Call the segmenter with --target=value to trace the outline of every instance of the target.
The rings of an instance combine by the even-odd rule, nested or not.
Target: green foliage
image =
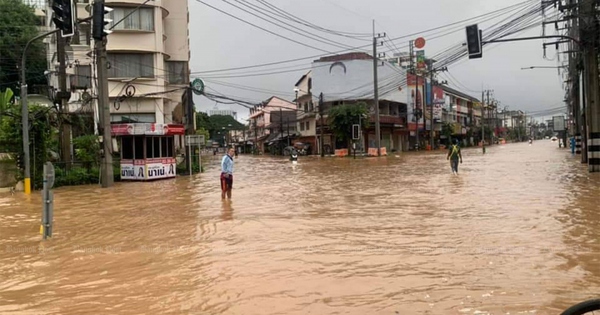
[[[68,171],[63,168],[59,167],[55,167],[55,182],[54,187],[67,186],[76,185],[97,184],[99,181],[99,177],[100,171],[98,167],[94,167],[89,169],[80,167],[75,167],[68,170]]]
[[[9,88],[7,88],[4,92],[0,92],[0,126],[2,126],[3,116],[5,112],[6,111],[7,111],[10,104],[11,100],[14,95],[13,91]]]
[[[196,130],[196,135],[204,135],[205,141],[208,141],[210,138],[210,132],[207,130],[201,127],[197,129]]]
[[[76,159],[83,164],[84,168],[90,170],[93,165],[100,165],[100,144],[97,135],[86,135],[73,139],[74,150]]]
[[[362,124],[362,128],[368,128],[369,123],[368,114],[369,112],[366,103],[362,102],[354,104],[346,104],[333,107],[328,111],[328,122],[331,129],[337,139],[342,142],[348,142],[352,136],[352,124],[358,124],[360,120]]]
[[[52,116],[50,110],[46,107],[35,105],[29,105],[29,122],[30,128],[29,132],[30,144],[30,162],[31,176],[34,188],[42,188],[43,165],[48,160],[49,146],[52,133]],[[22,141],[21,110],[21,105],[9,105],[5,112],[6,116],[0,127],[0,147],[4,148],[6,151],[15,153],[19,155],[23,155]],[[20,173],[17,176],[17,180],[21,180],[24,174]]]
[[[14,91],[20,93],[19,80],[20,70],[16,69],[18,64],[20,66],[24,47],[28,41],[39,34],[36,26],[41,24],[40,19],[34,15],[34,10],[31,6],[27,5],[21,0],[1,0],[0,6],[0,88],[9,87]],[[28,49],[26,75],[27,82],[30,87],[37,85],[47,85],[44,73],[47,67],[47,63],[44,43],[40,40],[33,43]]]
[[[451,124],[449,123],[443,123],[442,126],[441,134],[445,136],[446,136],[447,139],[450,139],[453,133],[453,129]]]
[[[246,126],[236,120],[232,116],[224,115],[218,115],[208,116],[206,113],[200,112],[196,116],[196,126],[198,131],[202,129],[208,132],[208,136],[210,136],[205,139],[213,139],[217,137],[217,133],[222,131],[224,127],[227,130],[242,130],[246,129]]]
[[[181,163],[177,164],[176,169],[176,171],[178,175],[182,175],[189,174],[187,171],[187,167],[184,161]],[[193,161],[192,164],[192,170],[193,174],[199,173],[200,172],[204,172],[204,167],[199,165],[198,161]]]

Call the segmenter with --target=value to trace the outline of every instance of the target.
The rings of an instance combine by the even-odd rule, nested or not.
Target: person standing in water
[[[233,156],[235,151],[233,148],[229,148],[227,154],[223,158],[221,164],[221,169],[222,169],[221,173],[220,178],[222,193],[222,199],[225,199],[226,194],[228,199],[231,199],[232,188],[233,182],[233,164],[234,166]]]
[[[451,146],[450,147],[447,156],[447,160],[450,160],[450,162],[453,174],[456,175],[458,174],[458,169],[459,159],[461,164],[462,164],[462,157],[459,145],[458,146],[458,142],[457,138]]]

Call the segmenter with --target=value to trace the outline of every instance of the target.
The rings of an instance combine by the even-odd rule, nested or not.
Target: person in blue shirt
[[[233,148],[229,148],[228,152],[223,158],[221,164],[221,173],[220,178],[222,193],[222,199],[225,199],[225,195],[227,194],[228,199],[231,199],[232,188],[233,184],[233,167],[234,163],[233,158],[235,151]]]

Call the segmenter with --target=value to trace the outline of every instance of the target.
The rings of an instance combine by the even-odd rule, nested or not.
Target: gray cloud
[[[269,0],[267,1],[296,16],[326,28],[348,32],[371,33],[373,17],[377,22],[376,32],[386,32],[389,38],[402,36],[476,16],[522,2],[518,0],[503,1],[447,0],[398,1],[390,0],[367,1],[349,0],[329,0],[281,1]],[[495,44],[484,47],[483,59],[461,61],[449,67],[450,75],[442,73],[442,77],[450,77],[451,86],[479,98],[481,88],[494,90],[494,96],[503,106],[530,111],[561,106],[564,95],[561,82],[556,69],[519,70],[523,66],[557,66],[557,55],[553,45],[547,48],[547,60],[543,58],[542,40],[531,41]],[[192,58],[191,65],[192,72],[239,67],[316,55],[325,53],[280,38],[250,26],[214,10],[194,0],[190,0],[190,29]],[[293,85],[306,70],[275,75],[237,78],[216,78],[216,74],[192,74],[193,77],[201,77],[206,80],[208,91],[255,101],[263,100],[274,94],[290,100],[294,98]],[[334,53],[342,49],[304,38],[254,17],[233,7],[222,1],[204,0],[206,2],[227,12],[279,34]],[[450,35],[427,41],[425,51],[428,56],[440,52],[452,45],[464,41],[465,34],[463,29]],[[292,68],[309,68],[312,58],[300,62],[288,63],[270,67],[258,68],[230,72],[224,75],[255,73],[272,69],[280,71]],[[305,28],[296,28],[303,33],[319,35],[352,46],[366,45],[370,42],[329,35]],[[237,85],[250,86],[276,93],[259,93],[216,84],[214,80]],[[198,110],[209,110],[215,103],[203,97],[196,97]],[[223,109],[236,109],[240,118],[247,116],[249,110],[237,105],[218,105]],[[535,36],[541,33],[540,27],[512,37]],[[405,51],[409,40],[418,36],[395,41],[396,46]],[[479,23],[484,32],[491,23]],[[553,26],[548,26],[547,33],[553,32]],[[249,0],[252,4],[257,5],[256,0]],[[232,0],[227,1],[240,5]]]

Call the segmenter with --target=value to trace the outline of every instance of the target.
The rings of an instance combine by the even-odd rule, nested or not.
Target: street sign
[[[198,95],[202,95],[205,85],[202,79],[197,78],[192,82],[193,92],[194,94]]]
[[[205,143],[205,136],[203,135],[187,135],[186,138],[186,145],[190,146],[194,146],[204,145]]]
[[[565,131],[565,121],[564,116],[553,116],[553,130],[557,132],[564,131]]]
[[[420,49],[424,47],[425,45],[425,39],[422,37],[420,37],[415,40],[415,47],[418,49]]]
[[[48,189],[52,188],[55,180],[55,170],[52,163],[50,162],[46,162],[46,164],[44,168],[44,177],[47,182],[47,187]]]

